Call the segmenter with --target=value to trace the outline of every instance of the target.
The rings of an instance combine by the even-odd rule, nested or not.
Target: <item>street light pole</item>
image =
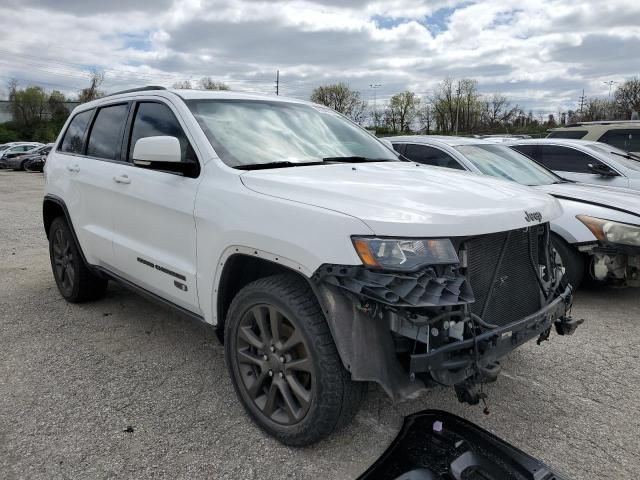
[[[377,107],[377,89],[381,87],[381,85],[379,84],[369,84],[370,88],[373,89],[374,97],[374,109],[373,107],[374,115],[374,127],[376,130],[378,126]]]
[[[611,89],[612,85],[618,83],[618,82],[611,80],[609,81],[604,81],[603,83],[609,86],[609,90],[608,97],[610,101],[611,93]]]

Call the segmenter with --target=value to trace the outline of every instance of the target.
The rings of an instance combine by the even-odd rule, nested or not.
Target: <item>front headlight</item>
[[[364,265],[371,268],[382,268],[396,270],[413,270],[424,265],[447,264],[460,263],[454,247],[449,239],[389,239],[354,237],[353,242],[355,248]]]
[[[640,246],[640,226],[636,225],[628,224],[592,217],[585,215],[578,215],[577,218],[584,224],[585,224],[598,240],[603,241],[634,246]]]

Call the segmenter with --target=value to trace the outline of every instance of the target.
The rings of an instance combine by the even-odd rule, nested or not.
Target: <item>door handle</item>
[[[80,170],[80,168],[78,164],[73,164],[75,165],[67,165],[67,170],[70,172],[79,172]]]
[[[116,183],[126,184],[130,184],[131,183],[131,179],[126,175],[120,175],[118,176],[114,176],[113,179]]]

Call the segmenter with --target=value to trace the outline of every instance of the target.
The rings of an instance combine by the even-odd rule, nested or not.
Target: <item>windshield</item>
[[[324,159],[336,161],[343,157],[362,157],[362,160],[398,161],[394,153],[371,135],[341,115],[326,107],[275,101],[237,100],[192,100],[187,103],[220,158],[228,165],[233,167],[288,162],[292,165],[319,162]]]
[[[636,171],[640,171],[640,156],[636,160],[636,155],[627,152],[619,148],[604,144],[600,145],[595,145],[591,144],[586,147],[601,154],[607,155],[608,157],[612,158],[619,163],[628,168]],[[630,156],[634,158],[627,158]]]
[[[491,176],[505,178],[528,186],[547,185],[562,182],[563,179],[525,156],[505,146],[499,145],[462,145],[454,148],[483,173]]]

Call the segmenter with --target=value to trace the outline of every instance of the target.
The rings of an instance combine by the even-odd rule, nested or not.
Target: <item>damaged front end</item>
[[[580,245],[578,249],[589,256],[588,270],[590,277],[597,281],[619,286],[632,287],[640,287],[640,248],[614,244],[603,242]]]
[[[408,271],[360,266],[322,265],[313,276],[315,287],[343,362],[354,380],[377,382],[396,401],[412,398],[434,384],[454,386],[459,400],[473,404],[481,400],[478,385],[495,380],[500,371],[498,359],[527,341],[537,337],[541,341],[547,339],[553,326],[559,334],[571,334],[580,322],[572,320],[567,313],[572,303],[571,287],[562,282],[562,268],[555,252],[551,250],[548,223],[523,229],[473,237],[450,238],[457,255],[455,263],[421,265]]]

